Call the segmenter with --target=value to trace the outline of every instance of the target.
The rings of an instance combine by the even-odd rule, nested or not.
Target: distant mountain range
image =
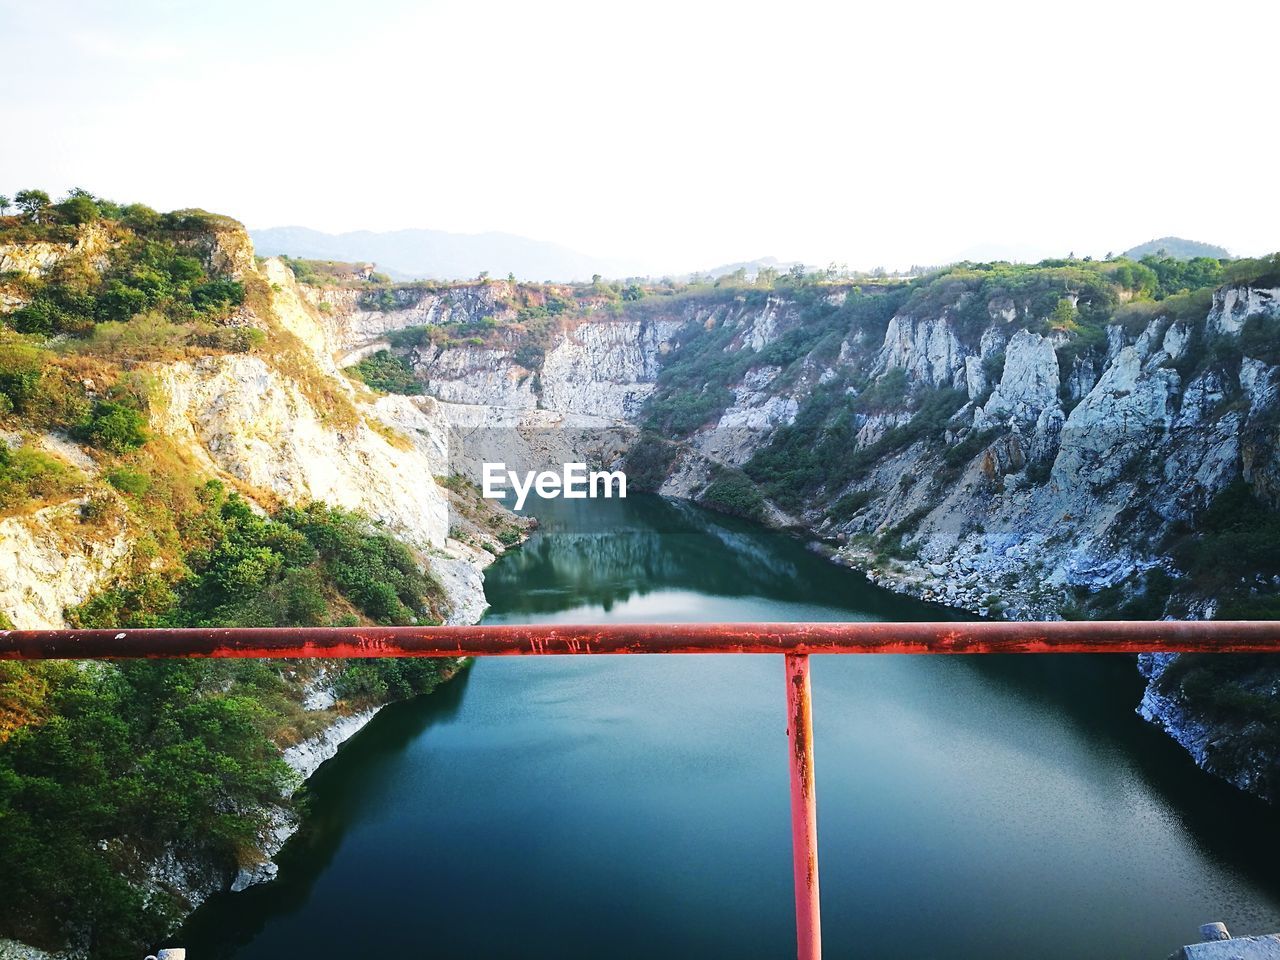
[[[588,281],[595,273],[614,280],[647,273],[636,263],[587,255],[558,244],[500,232],[467,234],[425,229],[409,229],[386,232],[360,231],[332,234],[298,226],[251,230],[257,252],[265,256],[284,255],[309,259],[377,263],[379,270],[397,280],[474,278],[484,271],[495,278],[513,274],[519,279],[533,281]],[[1134,259],[1156,254],[1185,259],[1201,256],[1224,259],[1230,255],[1224,247],[1177,237],[1162,237],[1125,250],[1124,255]],[[988,260],[1009,259],[1034,262],[1046,256],[1063,256],[1027,246],[988,245],[969,248],[956,260]],[[763,256],[753,260],[725,264],[697,273],[718,278],[741,269],[751,278],[766,266],[784,273],[796,263]]]
[[[1151,240],[1124,251],[1123,256],[1136,260],[1149,255],[1161,255],[1178,259],[1191,259],[1197,257],[1207,257],[1215,259],[1224,259],[1230,257],[1228,250],[1220,246],[1182,238],[1170,236]]]
[[[717,278],[735,273],[739,270],[743,270],[748,278],[755,278],[762,268],[771,268],[776,270],[780,273],[784,273],[800,263],[799,261],[781,261],[774,257],[769,256],[747,261],[743,261],[720,265],[705,271],[700,271],[700,275]]]
[[[300,258],[376,263],[380,270],[397,279],[461,279],[477,277],[484,270],[494,277],[503,277],[510,273],[523,280],[586,281],[596,274],[616,279],[637,273],[633,264],[586,255],[557,244],[499,232],[466,234],[424,229],[409,229],[387,232],[362,231],[332,234],[298,226],[250,230],[257,252],[265,256],[286,255]]]

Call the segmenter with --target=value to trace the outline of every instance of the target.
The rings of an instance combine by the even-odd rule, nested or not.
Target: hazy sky
[[[423,227],[466,232],[506,230],[661,270],[700,267],[763,255],[864,267],[945,261],[966,253],[1101,254],[1168,233],[1208,240],[1245,254],[1279,249],[1280,81],[1269,45],[1280,30],[1280,5],[1263,3],[1093,2],[789,3],[609,2],[361,2],[0,0],[0,194],[36,184],[58,194],[71,186],[164,209],[193,205],[231,214],[256,227],[297,224],[328,230]]]

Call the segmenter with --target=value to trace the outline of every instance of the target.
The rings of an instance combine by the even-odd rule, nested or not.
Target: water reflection
[[[542,526],[523,547],[488,571],[485,590],[493,605],[487,619],[491,622],[535,621],[549,614],[570,615],[573,620],[594,611],[611,620],[710,620],[717,611],[728,619],[771,619],[756,616],[756,610],[773,609],[773,619],[829,619],[911,620],[952,618],[954,614],[879,590],[859,575],[820,560],[799,542],[741,521],[708,513],[684,502],[649,496],[634,496],[625,500],[598,500],[588,505],[560,500],[545,501],[531,506]],[[768,603],[742,605],[742,598],[757,598]],[[778,616],[777,602],[795,615]]]
[[[422,737],[430,727],[451,723],[459,714],[471,676],[468,668],[430,695],[387,706],[365,728],[343,746],[341,761],[323,764],[309,780],[298,800],[303,817],[301,829],[291,838],[277,860],[281,878],[269,884],[254,886],[240,893],[216,895],[188,920],[183,939],[198,946],[198,955],[208,960],[226,960],[258,936],[272,917],[292,915],[308,904],[315,882],[325,873],[350,830],[356,829],[370,813],[369,792],[384,791],[395,778],[397,762],[408,746]]]
[[[210,903],[189,927],[193,955],[246,960],[392,955],[570,960],[643,960],[711,955],[757,960],[787,955],[792,943],[784,723],[778,657],[497,658],[477,662],[470,677],[428,698],[390,707],[312,780],[309,829],[288,845],[277,883]],[[1193,936],[1195,925],[1210,918],[1256,932],[1280,925],[1276,815],[1195,770],[1175,745],[1132,714],[1141,685],[1128,657],[818,657],[814,665],[825,937],[829,955],[987,959],[992,956],[1069,960],[1082,956],[1162,957]],[[885,592],[809,553],[800,542],[654,498],[541,506],[542,530],[488,572],[489,621],[940,619],[944,612]]]

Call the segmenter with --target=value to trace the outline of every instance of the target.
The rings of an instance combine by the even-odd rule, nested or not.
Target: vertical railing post
[[[787,691],[790,785],[794,883],[798,960],[819,960],[821,951],[819,880],[818,872],[810,670],[808,654],[785,654]]]

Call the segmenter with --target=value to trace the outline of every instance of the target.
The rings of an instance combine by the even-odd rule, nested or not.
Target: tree
[[[11,205],[10,198],[0,194],[0,216],[4,216]]]
[[[79,188],[75,188],[68,192],[67,198],[57,205],[57,209],[62,218],[73,224],[82,224],[94,222],[101,217],[101,210],[95,198],[85,190]]]
[[[1071,329],[1076,322],[1077,310],[1070,298],[1062,298],[1058,301],[1049,318],[1051,325],[1055,328]]]
[[[130,204],[121,210],[123,222],[133,230],[147,230],[155,228],[159,223],[161,218],[159,213],[144,204]]]
[[[16,192],[15,199],[17,205],[32,222],[38,223],[51,203],[49,195],[44,191],[33,189],[27,189]]]

